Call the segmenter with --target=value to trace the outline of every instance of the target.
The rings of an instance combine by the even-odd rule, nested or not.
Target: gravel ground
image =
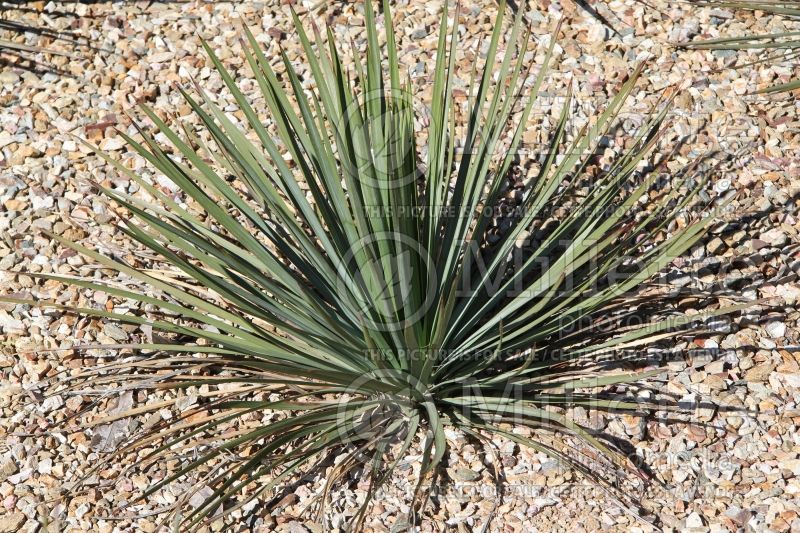
[[[800,411],[797,404],[800,393],[798,206],[800,199],[800,134],[796,93],[768,98],[748,95],[754,90],[793,76],[791,65],[728,68],[749,58],[745,54],[678,50],[669,45],[693,36],[775,31],[791,25],[774,18],[695,8],[652,0],[649,7],[632,1],[611,0],[601,8],[620,32],[613,34],[569,1],[540,0],[528,14],[536,41],[543,44],[562,13],[567,19],[541,108],[523,140],[530,151],[545,138],[542,128],[553,124],[568,83],[576,93],[575,129],[600,108],[638,61],[646,61],[645,77],[629,104],[623,130],[632,130],[668,86],[680,87],[666,140],[678,148],[667,168],[675,172],[699,156],[729,163],[706,187],[710,202],[737,192],[730,217],[716,226],[704,244],[671,266],[666,281],[675,287],[726,288],[748,298],[768,301],[732,322],[719,321],[712,336],[687,340],[686,345],[712,355],[669,362],[665,389],[696,409],[691,419],[608,418],[583,411],[570,413],[578,420],[630,440],[647,465],[667,486],[643,493],[643,502],[666,531],[800,531]],[[285,2],[188,3],[30,3],[47,27],[70,30],[88,46],[55,41],[47,46],[72,53],[72,57],[38,56],[40,64],[26,69],[11,59],[0,65],[0,294],[45,298],[124,311],[128,303],[34,279],[24,273],[53,272],[112,280],[116,275],[51,242],[40,229],[154,266],[114,229],[115,210],[94,193],[90,178],[136,194],[137,189],[72,137],[87,138],[146,175],[144,161],[130,154],[115,128],[130,132],[137,101],[193,122],[174,85],[195,79],[225,107],[232,103],[199,46],[205,37],[228,67],[242,76],[241,89],[252,95],[258,91],[243,65],[236,19],[245,20],[273,55],[281,44],[301,71],[303,61]],[[67,500],[58,494],[132,430],[189,409],[197,397],[186,396],[154,414],[87,429],[69,417],[91,406],[82,424],[165,396],[132,394],[95,398],[87,394],[42,397],[42,380],[60,380],[113,355],[103,350],[82,352],[70,349],[77,344],[130,342],[149,337],[152,332],[0,302],[0,531],[155,531],[154,511],[172,502],[182,487],[160,493],[145,505],[120,512],[121,505],[165,472],[136,470],[136,456],[91,478],[84,493]],[[655,531],[614,505],[613,501],[546,458],[498,439],[496,452],[505,469],[508,493],[488,531]],[[479,530],[494,509],[493,455],[453,434],[458,443],[451,452],[448,474],[452,481],[425,530]],[[433,61],[441,2],[411,2],[395,7],[403,61],[425,97]],[[231,517],[237,531],[320,531],[302,511],[320,484],[289,494],[272,510],[256,504]],[[496,4],[464,0],[458,68],[465,78],[491,31]],[[305,21],[329,22],[342,43],[365,41],[359,3],[327,2],[308,13],[316,2],[296,4]],[[415,467],[413,457],[369,515],[369,531],[401,531],[405,492]],[[340,527],[366,488],[362,483],[336,494],[332,527]],[[29,20],[37,14],[8,9],[1,15],[12,20]],[[37,36],[25,35],[25,43],[39,44]],[[117,477],[123,466],[134,468]]]

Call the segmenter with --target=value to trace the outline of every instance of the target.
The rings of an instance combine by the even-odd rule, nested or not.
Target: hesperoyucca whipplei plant
[[[508,206],[504,188],[553,55],[555,36],[530,65],[525,59],[530,37],[519,17],[504,25],[502,6],[482,66],[474,66],[463,106],[454,96],[458,24],[445,4],[432,76],[429,121],[425,128],[416,127],[412,83],[403,79],[388,4],[384,3],[385,47],[381,47],[376,15],[365,3],[366,58],[345,69],[333,33],[307,35],[299,18],[294,18],[314,86],[308,90],[285,54],[279,74],[250,32],[244,30],[244,54],[269,114],[266,120],[207,45],[206,52],[238,105],[239,120],[220,109],[200,86],[181,92],[213,142],[188,127],[171,126],[149,107],[142,108],[156,130],[141,125],[138,140],[123,134],[132,148],[181,190],[179,199],[105,154],[99,154],[153,198],[104,189],[105,194],[129,213],[119,229],[173,266],[173,275],[146,271],[59,236],[51,237],[142,287],[47,275],[42,276],[145,305],[146,312],[121,314],[92,308],[68,308],[84,315],[151,327],[169,341],[129,346],[142,356],[83,374],[94,383],[118,381],[129,387],[202,390],[199,406],[170,421],[159,423],[116,451],[112,458],[146,449],[140,468],[187,449],[178,468],[144,491],[145,499],[173,482],[192,481],[174,510],[201,495],[181,518],[186,528],[285,486],[318,466],[329,468],[318,508],[322,514],[329,491],[357,471],[371,480],[369,495],[353,521],[357,529],[375,491],[390,480],[398,462],[419,447],[418,484],[413,494],[411,518],[419,517],[428,488],[436,482],[448,448],[447,427],[484,442],[498,435],[568,464],[635,508],[635,503],[614,485],[616,478],[641,474],[632,461],[599,434],[570,420],[563,408],[576,406],[633,413],[666,407],[639,395],[609,397],[598,391],[622,388],[660,372],[636,366],[648,346],[674,337],[731,307],[690,316],[666,311],[644,324],[633,321],[655,296],[635,292],[702,238],[711,216],[676,224],[696,198],[692,167],[667,186],[644,164],[657,144],[668,107],[658,106],[615,159],[598,173],[592,171],[594,153],[606,141],[642,70],[635,70],[592,123],[571,135],[569,93],[544,151],[534,162],[515,212],[499,221],[498,210]],[[581,445],[568,452],[545,436],[564,433]],[[170,400],[109,416],[105,421],[170,405]],[[416,153],[423,135],[427,150],[424,160]]]

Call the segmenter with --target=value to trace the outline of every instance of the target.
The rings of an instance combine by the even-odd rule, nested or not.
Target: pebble
[[[789,240],[787,235],[781,230],[777,228],[774,228],[760,234],[759,239],[767,243],[771,246],[780,248],[788,244]]]
[[[745,374],[745,379],[749,382],[755,382],[766,381],[769,377],[772,372],[773,372],[774,368],[771,364],[760,364],[762,365],[755,366],[748,370]]]
[[[125,147],[125,143],[122,138],[118,137],[111,137],[103,140],[100,144],[100,148],[106,151],[117,151],[122,149]]]
[[[9,458],[4,460],[0,465],[0,482],[7,480],[11,476],[15,474],[20,470],[17,464],[14,460]]]
[[[786,324],[782,322],[776,321],[767,323],[765,327],[767,333],[770,337],[774,339],[778,339],[784,337],[786,332]]]
[[[709,253],[715,254],[719,254],[725,251],[726,247],[723,241],[719,237],[715,237],[710,241],[706,247]]]
[[[686,522],[686,527],[692,529],[703,528],[705,525],[701,516],[698,513],[694,512],[687,517]]]
[[[11,513],[4,516],[0,516],[0,532],[7,533],[17,533],[25,522],[26,522],[27,518],[23,513],[15,512],[16,513]]]
[[[457,481],[465,482],[469,482],[477,480],[481,477],[480,473],[474,471],[469,469],[463,468],[453,469],[447,471],[453,479]]]
[[[124,341],[128,339],[128,335],[122,328],[117,325],[113,323],[105,323],[103,330],[104,334],[113,339],[119,341]]]

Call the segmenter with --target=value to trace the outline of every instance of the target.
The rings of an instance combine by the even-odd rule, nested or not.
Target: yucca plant
[[[564,409],[575,406],[632,413],[673,407],[625,390],[662,370],[644,367],[649,346],[701,328],[704,318],[733,311],[734,306],[689,316],[666,308],[649,311],[659,292],[641,292],[658,272],[701,240],[712,218],[686,215],[703,183],[695,165],[667,181],[648,165],[669,106],[657,105],[639,132],[618,146],[610,132],[642,72],[637,68],[591,124],[569,134],[570,94],[543,153],[532,161],[516,205],[506,197],[507,177],[521,174],[520,145],[553,55],[557,28],[538,66],[525,64],[530,37],[518,14],[510,27],[499,13],[482,66],[474,65],[463,105],[456,97],[457,20],[444,3],[426,126],[417,126],[412,80],[403,81],[388,2],[383,3],[386,47],[382,47],[372,5],[365,3],[366,59],[346,68],[329,29],[326,40],[315,25],[312,40],[295,14],[294,20],[314,84],[309,89],[284,53],[277,70],[250,32],[243,29],[245,57],[267,111],[267,119],[206,44],[206,52],[237,104],[239,119],[224,111],[199,87],[181,92],[213,142],[204,141],[192,127],[169,125],[154,109],[141,107],[153,126],[138,125],[139,140],[120,132],[135,151],[181,189],[176,198],[101,151],[99,155],[142,188],[151,199],[104,188],[106,195],[129,213],[118,229],[160,257],[173,271],[148,271],[54,234],[54,240],[119,273],[125,284],[45,274],[36,275],[145,305],[142,313],[120,313],[37,302],[41,305],[134,325],[148,325],[167,340],[123,346],[139,355],[83,372],[81,384],[122,383],[123,387],[188,390],[202,398],[197,407],[151,427],[111,454],[104,463],[140,451],[139,469],[177,455],[181,465],[142,493],[144,499],[174,482],[189,482],[172,512],[177,513],[202,489],[202,503],[177,516],[188,529],[327,467],[327,483],[317,508],[323,516],[328,494],[356,473],[370,479],[370,490],[352,524],[358,530],[376,490],[391,480],[398,462],[419,449],[418,484],[411,501],[411,521],[418,520],[448,453],[447,427],[488,444],[498,436],[546,454],[576,469],[635,509],[617,480],[644,474],[608,439],[574,422]],[[103,422],[171,405],[171,397],[104,418]],[[617,153],[611,164],[596,168],[598,149]],[[573,439],[569,451],[547,435]]]
[[[760,53],[760,57],[754,62],[744,64],[740,66],[747,66],[769,62],[788,62],[800,58],[800,31],[787,31],[771,33],[733,36],[710,39],[699,39],[681,44],[687,48],[718,50],[747,50]],[[758,11],[791,19],[800,19],[800,1],[792,0],[732,1],[728,0],[702,0],[698,5],[753,12]],[[766,94],[790,91],[800,88],[800,79],[770,86],[760,90],[756,93]]]

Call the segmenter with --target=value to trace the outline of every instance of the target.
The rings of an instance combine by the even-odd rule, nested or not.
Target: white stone
[[[100,148],[105,151],[114,151],[122,149],[125,145],[124,141],[118,137],[111,137],[103,140],[100,144]]]
[[[782,470],[783,469],[791,470],[795,476],[800,476],[800,459],[793,459],[791,460],[783,461],[781,465]]]
[[[50,396],[44,399],[41,407],[44,412],[49,412],[58,409],[64,405],[63,398],[59,395],[54,396]]]
[[[786,324],[782,322],[777,321],[773,321],[768,323],[765,328],[769,336],[774,339],[778,339],[784,337],[786,330]]]
[[[686,522],[686,528],[703,528],[704,526],[703,520],[699,514],[694,512],[687,517]]]
[[[52,459],[48,458],[38,462],[37,469],[40,474],[47,475],[52,472],[53,463]]]
[[[20,333],[24,332],[24,325],[21,320],[17,319],[5,312],[0,312],[0,325],[6,333],[16,332]]]

